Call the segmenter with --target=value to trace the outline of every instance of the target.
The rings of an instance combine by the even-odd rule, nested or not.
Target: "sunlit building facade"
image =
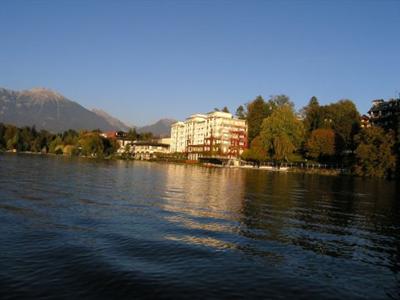
[[[183,122],[177,122],[171,125],[171,145],[170,149],[172,153],[186,153],[189,160],[196,160],[202,157],[215,157],[238,158],[247,147],[247,125],[246,120],[235,118],[232,114],[220,111],[216,111],[206,114],[195,114],[190,116]]]

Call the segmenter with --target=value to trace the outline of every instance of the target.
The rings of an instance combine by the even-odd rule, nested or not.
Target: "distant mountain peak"
[[[17,126],[31,126],[35,125],[37,129],[45,129],[55,132],[61,132],[68,129],[81,130],[87,130],[98,129],[106,131],[113,130],[121,130],[121,125],[116,119],[112,120],[106,118],[87,109],[76,102],[70,100],[55,91],[45,88],[35,88],[28,90],[20,91],[16,91],[0,88],[0,122],[8,124],[13,124]]]
[[[50,89],[43,87],[34,87],[29,90],[26,90],[33,93],[48,93],[60,95],[58,93]]]
[[[52,90],[46,88],[40,87],[36,87],[29,90],[25,90],[19,93],[22,97],[23,96],[29,97],[36,101],[42,102],[53,101],[70,101],[67,99],[62,95]]]
[[[177,121],[175,119],[167,118],[163,118],[161,119],[156,123],[161,123],[170,125],[171,124]]]

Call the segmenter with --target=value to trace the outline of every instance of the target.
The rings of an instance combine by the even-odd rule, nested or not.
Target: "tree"
[[[396,165],[396,158],[394,152],[394,133],[391,131],[387,133],[381,128],[378,127],[364,128],[360,133],[355,136],[355,140],[357,147],[355,151],[356,163],[355,161],[354,170],[355,174],[360,176],[375,177],[385,177],[390,176],[395,169]]]
[[[263,121],[260,136],[262,142],[266,150],[270,157],[277,161],[288,160],[288,156],[300,147],[303,137],[303,125],[301,121],[297,119],[292,108],[288,104],[275,109],[270,116]]]
[[[318,100],[314,95],[310,100],[307,106],[305,106],[302,110],[302,112],[304,120],[304,127],[307,134],[310,134],[312,131],[323,127],[324,118],[323,109],[319,104]]]
[[[329,105],[325,107],[325,127],[333,129],[337,135],[335,148],[338,155],[341,155],[344,150],[350,150],[354,149],[353,140],[354,135],[358,133],[360,126],[360,115],[357,110],[355,105],[352,101],[348,100],[340,100],[340,101]]]
[[[78,136],[78,132],[77,132],[74,130],[70,129],[66,131],[62,134],[62,140],[65,145],[77,145],[79,139]]]
[[[256,99],[251,102],[247,104],[247,111],[248,133],[248,137],[250,144],[253,139],[259,135],[261,128],[262,123],[264,119],[270,115],[267,105],[262,96],[258,96]]]
[[[229,108],[228,110],[227,106],[225,106],[221,109],[216,107],[214,109],[215,112],[223,112],[230,113]]]
[[[128,132],[126,138],[127,136],[127,139],[131,141],[135,141],[138,137],[138,135],[135,128],[130,128]]]
[[[49,147],[49,152],[55,154],[62,154],[63,143],[62,140],[61,136],[58,135],[50,142]]]
[[[7,149],[10,150],[23,151],[23,143],[20,132],[18,128],[15,128],[15,133],[12,138],[8,139],[7,142]]]
[[[68,156],[78,155],[79,153],[79,151],[77,147],[73,145],[69,144],[67,145],[65,145],[62,150],[64,155],[70,155]]]
[[[101,138],[98,134],[94,133],[87,133],[85,134],[81,134],[81,139],[80,137],[79,144],[81,145],[82,149],[82,153],[87,156],[98,157],[103,157],[103,153],[104,147],[103,142]]]
[[[138,140],[145,141],[152,140],[153,138],[153,134],[150,132],[144,132],[138,135]]]
[[[242,119],[246,119],[246,113],[244,108],[241,104],[236,110],[236,113],[235,114],[237,118]]]
[[[21,150],[24,151],[30,151],[31,149],[31,145],[35,137],[35,132],[37,131],[33,128],[26,126],[20,129],[19,129],[21,141]]]
[[[6,130],[6,126],[2,123],[0,123],[0,149],[5,149],[6,147],[6,142],[4,138],[4,135]]]
[[[126,144],[124,147],[124,154],[130,154],[131,152],[131,145],[130,144]]]
[[[109,156],[115,153],[119,148],[119,144],[117,140],[113,138],[112,139],[101,137],[101,138],[103,145],[103,154],[107,156]]]
[[[259,163],[259,162],[264,161],[268,159],[268,154],[264,146],[263,145],[261,138],[258,136],[252,141],[251,146],[250,148],[245,150],[242,155],[243,160],[251,161]]]
[[[275,95],[271,96],[267,104],[268,105],[270,110],[275,110],[273,109],[278,108],[284,106],[288,106],[292,109],[294,109],[294,104],[287,95],[282,94],[280,95]]]
[[[127,159],[132,157],[132,153],[131,149],[132,151],[131,143],[130,145],[129,143],[124,146],[124,150],[121,154],[121,156],[123,159]]]
[[[34,152],[40,152],[42,148],[41,149],[40,141],[40,137],[38,136],[32,141],[31,146],[31,151]]]
[[[37,143],[40,148],[40,151],[45,152],[45,153],[49,151],[49,145],[51,140],[54,139],[54,135],[51,134],[45,130],[41,130],[38,134],[38,136],[36,140],[35,138],[35,143]]]
[[[229,113],[230,112],[228,108],[226,107],[228,106],[224,106],[221,111],[224,112]]]
[[[6,146],[7,144],[7,149],[12,150],[12,141],[11,141],[17,133],[18,130],[17,127],[16,127],[12,125],[7,125],[5,126],[4,139]],[[11,148],[8,146],[11,145]]]
[[[335,132],[331,129],[317,129],[312,131],[310,136],[306,144],[307,155],[314,159],[323,160],[335,154]]]
[[[6,141],[6,146],[7,150],[14,150],[15,148],[13,139],[10,139]]]

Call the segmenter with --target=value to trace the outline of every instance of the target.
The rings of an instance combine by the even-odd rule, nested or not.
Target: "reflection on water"
[[[53,157],[2,155],[0,161],[0,298],[8,299],[31,298],[92,298],[163,298],[167,299],[194,298],[326,298],[366,298],[395,299],[400,297],[400,210],[398,199],[399,185],[395,182],[344,177],[334,177],[273,173],[255,170],[209,169],[194,166],[118,161],[96,161]]]

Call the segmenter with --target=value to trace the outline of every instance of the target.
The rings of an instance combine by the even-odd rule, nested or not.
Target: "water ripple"
[[[287,174],[227,169],[206,169],[192,166],[130,162],[95,162],[91,160],[19,155],[0,155],[0,299],[7,299],[190,299],[280,299],[285,298],[308,299],[393,299],[400,298],[400,205],[397,199],[398,183],[350,178]]]

